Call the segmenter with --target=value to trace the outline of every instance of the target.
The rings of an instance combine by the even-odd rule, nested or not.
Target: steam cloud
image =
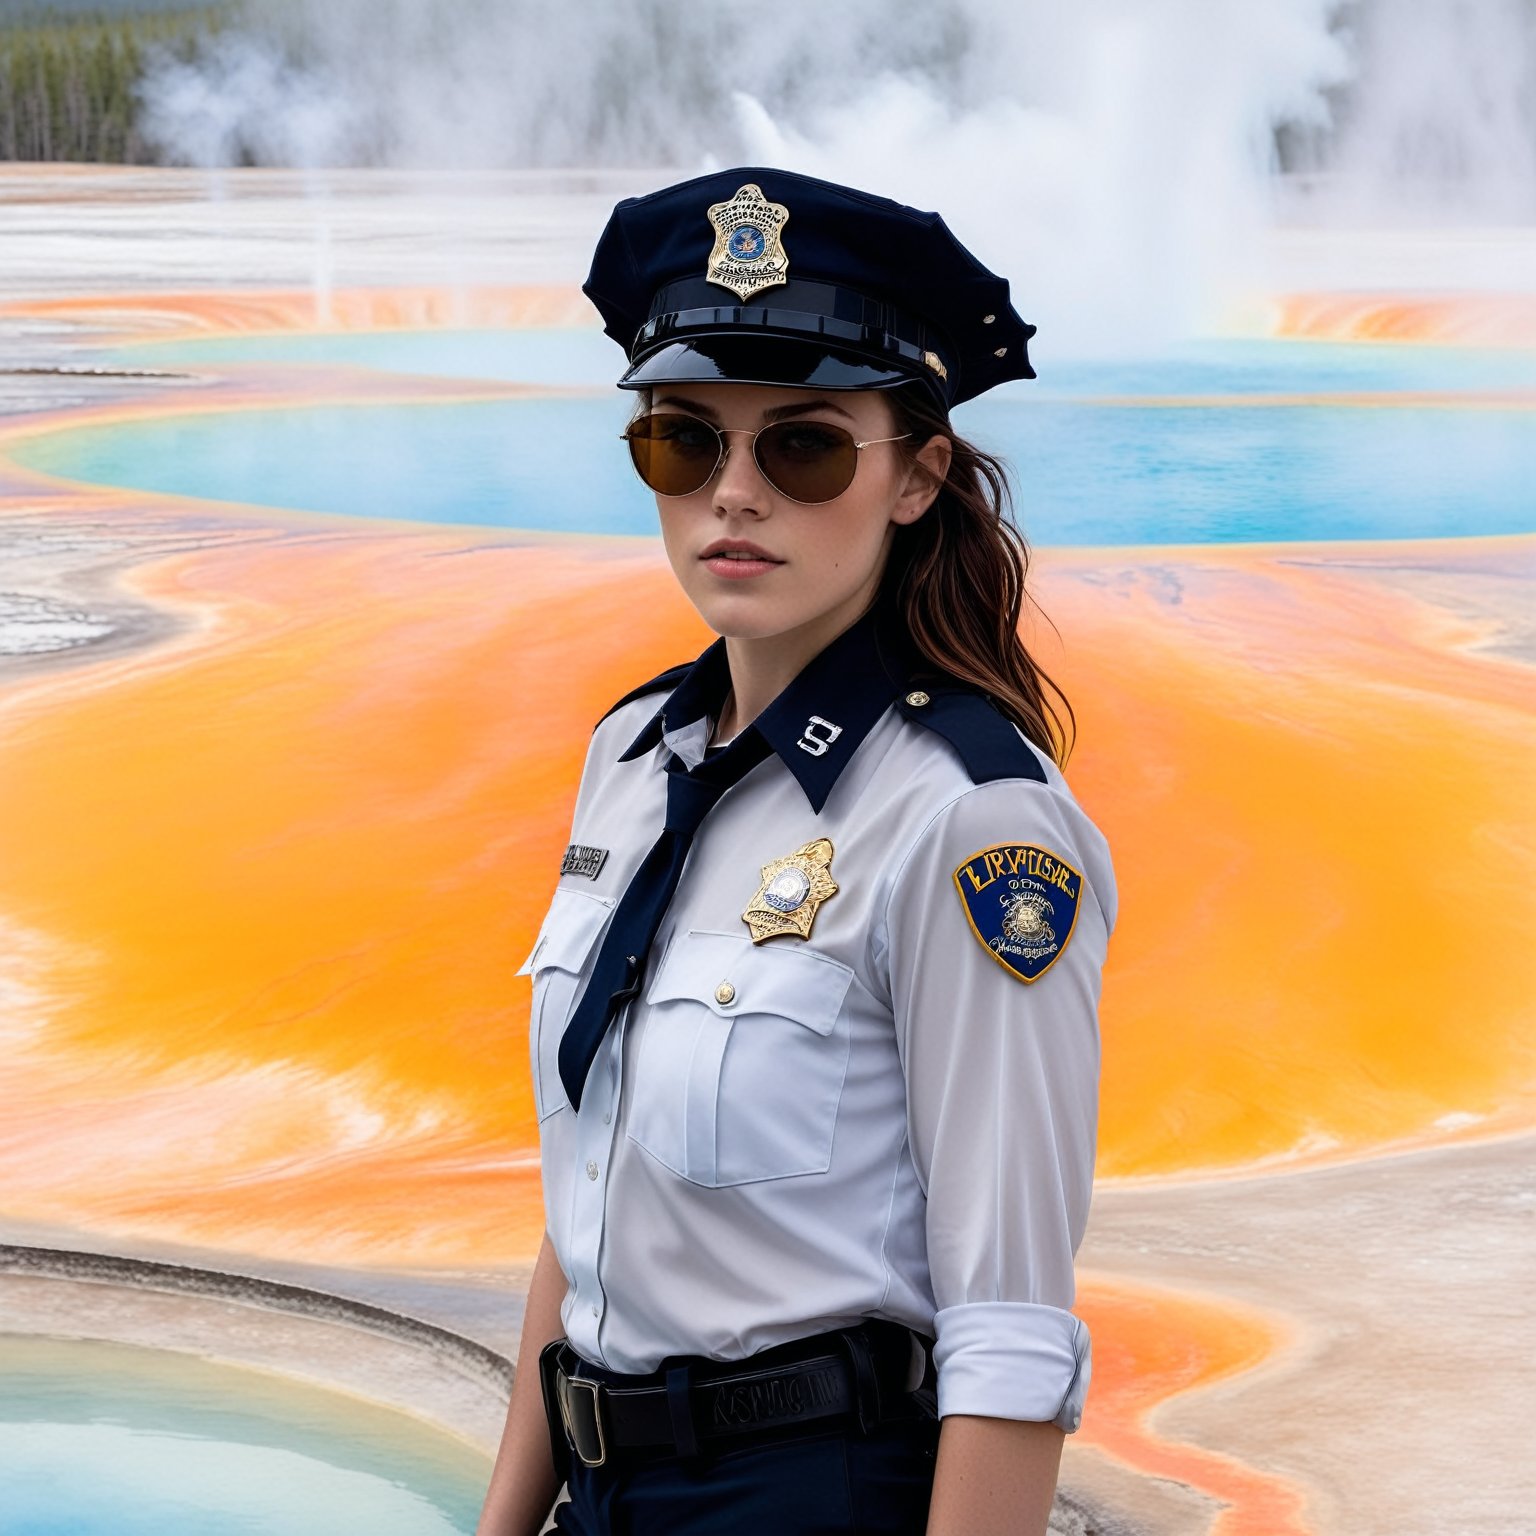
[[[1311,207],[1377,218],[1416,210],[1505,219],[1536,216],[1536,4],[1511,0],[1108,0],[1066,7],[1057,0],[780,1],[769,14],[750,0],[589,0],[584,5],[497,0],[250,0],[240,20],[192,63],[163,58],[147,79],[148,129],[169,157],[191,164],[381,165],[436,168],[640,166],[681,174],[740,162],[784,164],[944,211],[953,228],[995,268],[1028,276],[1028,288],[1107,346],[1117,332],[1180,331],[1228,285],[1251,279],[1252,234],[1271,214],[1277,168],[1302,171]]]

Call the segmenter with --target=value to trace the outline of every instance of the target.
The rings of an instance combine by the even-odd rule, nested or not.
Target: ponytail
[[[932,505],[918,521],[898,528],[882,582],[881,597],[896,607],[911,642],[940,675],[979,689],[1058,765],[1067,760],[1075,733],[1075,716],[1063,692],[1031,657],[1017,632],[1025,602],[1030,549],[1012,520],[1008,470],[1001,460],[956,435],[947,418],[915,389],[905,386],[884,392],[896,419],[895,431],[912,434],[898,449],[914,466],[916,450],[937,434],[950,441],[952,455],[946,481]]]

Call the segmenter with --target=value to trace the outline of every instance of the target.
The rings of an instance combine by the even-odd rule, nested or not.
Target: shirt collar
[[[844,767],[890,704],[903,692],[911,664],[896,628],[872,611],[829,643],[746,729],[758,731],[800,784],[814,811],[819,814]],[[654,748],[666,736],[676,736],[706,716],[718,716],[731,682],[723,637],[704,650],[619,759],[626,762]]]

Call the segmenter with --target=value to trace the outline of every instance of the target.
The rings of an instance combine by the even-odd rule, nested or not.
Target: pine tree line
[[[40,21],[0,28],[0,160],[154,164],[155,153],[139,131],[136,91],[148,55],[161,48],[187,57],[216,32],[225,18],[219,5],[176,12],[111,16],[83,16],[65,21]]]

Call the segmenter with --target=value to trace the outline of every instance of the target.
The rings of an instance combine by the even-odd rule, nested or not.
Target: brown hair
[[[952,455],[947,477],[933,504],[917,522],[898,528],[881,585],[880,599],[893,604],[918,651],[939,674],[980,690],[1058,765],[1067,760],[1075,733],[1075,716],[1064,693],[1031,656],[1019,636],[1029,562],[1029,547],[1011,517],[1012,501],[1008,470],[1002,460],[960,437],[920,386],[903,386],[884,392],[895,419],[894,431],[912,434],[895,448],[911,465],[918,450],[936,434],[949,440]]]

